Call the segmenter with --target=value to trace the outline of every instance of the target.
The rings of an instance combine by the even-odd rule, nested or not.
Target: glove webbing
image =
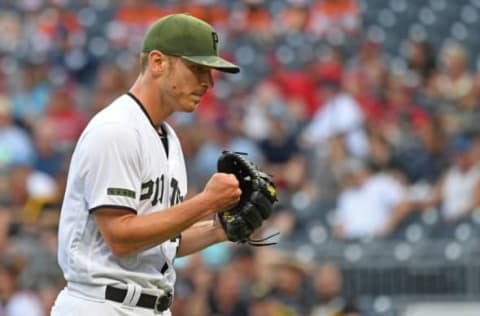
[[[252,246],[258,247],[263,246],[269,246],[278,244],[278,242],[274,242],[262,243],[280,234],[280,232],[276,232],[264,238],[258,239],[252,239],[250,238],[246,240],[239,241],[239,243],[245,243],[245,242]],[[249,153],[235,151],[234,153],[245,156],[249,155],[247,154]],[[223,154],[230,152],[226,150],[222,151]],[[253,162],[249,162],[252,164],[256,167],[256,166]],[[271,177],[273,177],[272,175],[265,173],[266,174]],[[258,168],[255,169],[259,170]],[[263,172],[265,171],[260,171]]]

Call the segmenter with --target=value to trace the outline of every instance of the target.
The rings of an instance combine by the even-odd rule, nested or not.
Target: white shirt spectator
[[[444,184],[442,188],[442,204],[441,211],[443,216],[448,219],[460,214],[471,205],[475,190],[480,180],[480,164],[476,164],[467,171],[463,173],[458,167],[454,166],[449,169],[445,177]]]
[[[345,134],[345,141],[349,152],[358,157],[364,157],[368,152],[368,142],[367,137],[363,129],[364,115],[360,106],[351,96],[345,93],[339,93],[320,108],[304,131],[302,137],[309,143],[320,143],[324,142],[329,138],[338,134]]]
[[[348,239],[368,237],[373,237],[381,231],[390,219],[393,209],[401,203],[405,196],[405,189],[394,178],[387,174],[381,173],[372,176],[365,180],[360,186],[349,188],[342,192],[339,196],[337,207],[335,214],[335,224],[341,227],[344,233],[344,237]]]
[[[43,316],[45,315],[42,304],[39,298],[33,294],[26,292],[16,292],[10,299],[5,307],[6,315],[9,316]]]

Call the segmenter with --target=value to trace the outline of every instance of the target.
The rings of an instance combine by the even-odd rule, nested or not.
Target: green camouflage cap
[[[142,52],[147,53],[153,50],[158,50],[168,55],[179,56],[194,63],[213,68],[224,72],[233,73],[238,73],[240,70],[238,66],[225,60],[219,56],[218,45],[218,36],[214,29],[207,23],[188,14],[174,14],[165,16],[154,23],[147,32],[144,38]]]

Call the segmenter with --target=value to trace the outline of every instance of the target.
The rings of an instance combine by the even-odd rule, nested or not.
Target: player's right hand
[[[241,191],[238,180],[233,174],[221,173],[214,173],[207,183],[202,193],[211,201],[211,204],[216,211],[221,211],[230,208],[234,206],[240,201]]]

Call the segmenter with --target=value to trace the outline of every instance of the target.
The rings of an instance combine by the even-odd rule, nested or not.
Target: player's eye
[[[200,65],[197,65],[195,63],[192,69],[192,71],[193,71],[200,74],[204,72],[207,72],[208,70],[208,68],[204,66]]]

